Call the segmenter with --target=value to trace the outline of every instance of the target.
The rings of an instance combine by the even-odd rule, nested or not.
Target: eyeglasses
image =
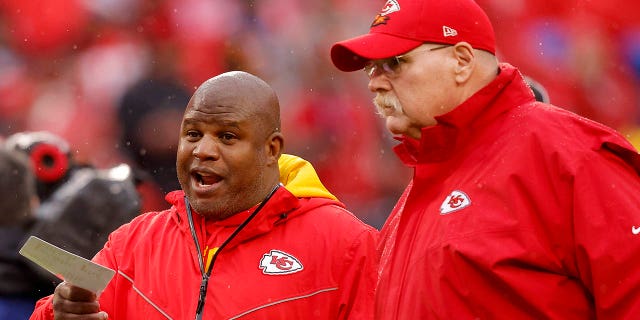
[[[406,62],[406,57],[419,53],[434,51],[449,47],[452,45],[444,45],[424,50],[411,52],[403,55],[400,55],[385,59],[376,60],[372,60],[368,61],[364,68],[365,72],[371,80],[376,73],[380,72],[386,75],[386,76],[393,77],[397,76],[400,70],[400,66],[402,62]]]

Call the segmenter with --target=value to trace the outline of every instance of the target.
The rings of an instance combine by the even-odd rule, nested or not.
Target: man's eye
[[[403,61],[404,63],[404,58],[398,57],[394,57],[387,62],[392,70],[396,70]]]
[[[196,138],[200,136],[200,133],[196,131],[187,131],[186,136],[192,138]]]
[[[385,60],[382,64],[382,68],[386,73],[390,75],[394,75],[397,71],[399,67],[401,61],[399,60],[402,58],[395,57],[390,59]]]
[[[220,135],[220,138],[223,140],[231,140],[235,138],[235,135],[234,135],[230,133],[224,133]]]

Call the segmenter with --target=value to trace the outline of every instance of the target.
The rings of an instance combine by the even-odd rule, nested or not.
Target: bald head
[[[272,87],[263,80],[256,76],[246,72],[240,71],[230,71],[216,76],[206,81],[197,89],[186,110],[193,108],[198,108],[207,109],[207,107],[221,106],[233,108],[241,108],[246,112],[263,128],[266,135],[280,131],[280,111],[279,102],[276,94]],[[200,111],[207,112],[207,110],[201,110]]]
[[[205,217],[218,220],[223,219],[249,208],[262,201],[279,182],[279,174],[278,161],[284,145],[284,139],[280,129],[279,103],[275,92],[266,82],[255,76],[245,72],[234,71],[221,74],[206,81],[198,88],[190,100],[183,117],[176,162],[178,179],[194,210]]]

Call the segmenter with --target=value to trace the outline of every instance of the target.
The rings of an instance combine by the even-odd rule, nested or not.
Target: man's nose
[[[217,141],[214,137],[208,135],[204,135],[197,143],[197,144],[193,151],[193,155],[197,158],[201,160],[205,160],[212,159],[214,160],[219,158],[219,147]]]
[[[372,92],[380,92],[387,91],[391,90],[391,86],[389,80],[386,75],[382,72],[374,72],[371,76],[368,83],[368,89]]]

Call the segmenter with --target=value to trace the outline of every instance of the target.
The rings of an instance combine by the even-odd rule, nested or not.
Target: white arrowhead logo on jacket
[[[455,190],[445,199],[440,208],[440,214],[443,215],[465,208],[471,204],[469,197],[462,191]]]
[[[303,270],[303,266],[298,259],[291,255],[282,251],[278,250],[270,250],[270,253],[264,254],[260,262],[260,267],[264,274],[278,275],[283,274],[290,274],[298,272]]]

